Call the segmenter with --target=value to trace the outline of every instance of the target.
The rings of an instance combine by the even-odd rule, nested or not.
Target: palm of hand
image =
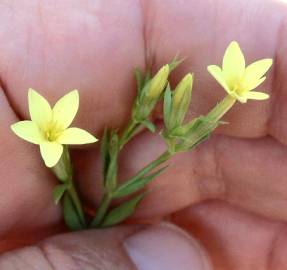
[[[286,227],[282,222],[287,219],[285,207],[287,195],[285,172],[287,156],[285,149],[287,126],[284,121],[285,110],[284,71],[284,26],[282,22],[286,7],[274,1],[261,1],[261,10],[254,12],[257,0],[245,6],[239,1],[214,3],[207,6],[207,2],[183,1],[179,4],[169,0],[164,4],[160,1],[142,1],[142,5],[134,1],[115,2],[111,1],[94,2],[82,1],[68,1],[55,4],[49,2],[25,1],[20,4],[0,4],[0,16],[2,25],[0,51],[0,72],[4,93],[0,97],[2,111],[0,117],[2,142],[1,147],[2,159],[0,169],[2,175],[1,188],[0,227],[3,249],[14,245],[20,234],[23,243],[30,241],[35,232],[39,232],[39,238],[49,234],[59,227],[60,213],[51,200],[51,190],[55,182],[44,167],[37,152],[37,148],[18,139],[10,132],[9,125],[19,118],[28,118],[26,96],[29,86],[37,89],[53,102],[69,90],[76,88],[80,90],[82,105],[75,124],[99,135],[107,123],[112,127],[122,126],[128,118],[134,91],[132,72],[135,66],[144,68],[149,62],[156,66],[168,62],[178,51],[188,59],[175,73],[179,78],[185,72],[192,70],[196,74],[197,82],[193,91],[192,114],[204,113],[214,105],[223,92],[205,71],[207,64],[218,63],[228,42],[236,38],[245,50],[249,61],[259,58],[277,56],[273,75],[265,84],[266,89],[270,90],[271,100],[259,103],[251,102],[244,106],[238,105],[224,118],[232,124],[218,132],[210,141],[191,153],[181,155],[173,161],[177,163],[155,182],[156,188],[142,205],[137,214],[138,219],[169,216],[175,222],[188,229],[201,239],[218,269],[278,269],[283,266],[283,257],[286,252]],[[123,162],[125,174],[129,174],[162,151],[164,146],[158,139],[143,132],[126,151]],[[97,160],[97,149],[93,149],[83,156],[79,150],[75,162],[85,174],[78,175],[80,189],[90,203],[98,194],[100,183],[93,184],[94,179],[99,179],[100,172],[94,168]],[[152,148],[143,158],[140,153]],[[196,202],[201,202],[197,207],[190,206]],[[244,13],[239,22],[240,12]],[[215,13],[221,9],[220,16]],[[26,237],[22,237],[24,230]]]

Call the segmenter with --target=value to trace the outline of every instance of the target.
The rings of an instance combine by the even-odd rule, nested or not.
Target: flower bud
[[[193,75],[191,74],[187,74],[180,82],[177,86],[174,92],[174,94],[172,100],[172,108],[170,122],[170,126],[174,128],[180,126],[182,123],[188,110],[191,99],[191,95],[193,82]]]
[[[150,86],[146,94],[146,98],[150,100],[157,100],[163,91],[167,83],[167,81],[169,73],[169,65],[167,64],[163,66],[152,79],[150,83]]]
[[[173,99],[173,108],[179,108],[183,102],[183,101],[187,101],[183,103],[189,103],[191,98],[191,94],[193,82],[193,75],[189,73],[184,77],[176,87]]]

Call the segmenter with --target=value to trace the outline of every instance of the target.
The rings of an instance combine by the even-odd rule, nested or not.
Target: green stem
[[[131,120],[127,127],[124,131],[119,142],[119,149],[121,150],[124,146],[133,136],[137,134],[138,129],[141,125],[141,124],[137,122],[133,119],[134,120]]]
[[[107,193],[105,193],[103,197],[97,210],[96,216],[95,217],[92,221],[90,225],[91,228],[95,228],[99,227],[99,226],[103,220],[107,212],[112,199],[112,198],[111,194]]]
[[[139,171],[136,175],[139,178],[143,176],[148,172],[154,169],[158,166],[160,165],[169,159],[173,154],[168,151],[166,151],[159,156],[159,157],[154,160],[149,164]]]
[[[225,113],[227,113],[232,106],[233,106],[237,99],[229,95],[227,95],[224,99],[213,108],[206,116],[207,121],[203,122],[199,125],[197,127],[189,136],[188,140],[183,143],[176,146],[176,151],[180,152],[181,151],[186,151],[191,148],[195,146],[203,140],[218,126],[218,122],[222,117]]]
[[[109,208],[111,202],[113,198],[113,194],[109,191],[105,191],[105,193],[100,203],[95,217],[92,221],[90,225],[90,227],[95,228],[100,227],[100,226],[106,215]],[[136,175],[137,177],[141,177],[145,175],[145,174],[163,163],[169,159],[172,155],[172,154],[167,151],[163,153],[157,158],[138,172]]]
[[[231,95],[227,95],[224,99],[213,108],[207,115],[212,121],[217,121],[221,119],[223,115],[229,111],[236,101],[236,98],[232,97]]]
[[[86,228],[86,224],[85,217],[82,205],[76,190],[73,179],[73,169],[68,149],[65,145],[63,152],[63,153],[59,161],[52,169],[52,170],[58,179],[60,181],[68,186],[67,191],[68,192],[73,203],[75,207],[75,209],[83,226],[83,228]]]
[[[71,184],[70,188],[67,191],[69,194],[77,211],[79,217],[82,224],[85,229],[87,227],[84,213],[81,202],[77,193],[74,185],[73,182],[69,183]]]

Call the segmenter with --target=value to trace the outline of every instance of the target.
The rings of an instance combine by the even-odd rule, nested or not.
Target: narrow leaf
[[[139,203],[144,197],[146,193],[145,193],[138,195],[132,199],[123,203],[117,207],[111,210],[107,215],[101,225],[101,227],[107,227],[112,226],[118,224],[126,219],[133,214],[136,208]]]
[[[118,158],[119,144],[119,139],[117,134],[114,130],[111,135],[111,136],[109,144],[109,158],[110,156],[109,164],[107,170],[105,182],[105,186],[109,191],[113,191],[117,184],[117,179],[118,161],[117,163]]]
[[[101,144],[101,156],[103,164],[103,178],[105,181],[106,177],[107,171],[109,164],[110,159],[109,152],[109,141],[108,130],[109,129],[105,128],[104,133]]]
[[[156,131],[156,127],[155,126],[151,121],[147,120],[143,120],[142,122],[141,120],[141,124],[143,124],[147,129],[153,133]]]
[[[171,110],[172,106],[172,101],[171,103],[172,98],[172,94],[169,82],[168,84],[165,91],[164,96],[163,113],[164,111],[164,122],[167,129],[169,129],[169,123]]]
[[[172,71],[186,59],[183,58],[179,60],[178,57],[178,55],[176,55],[169,65],[170,72]]]
[[[80,217],[78,216],[77,211],[68,193],[66,193],[64,194],[63,205],[63,209],[64,219],[66,224],[69,228],[70,229],[74,231],[83,229],[84,228],[81,223]]]
[[[144,82],[143,74],[141,70],[139,69],[141,68],[136,68],[135,70],[135,74],[137,85],[138,95],[141,92]]]
[[[145,85],[151,78],[151,74],[149,70],[148,70],[145,75],[144,82]]]
[[[117,179],[118,162],[117,161],[118,157],[119,156],[115,155],[111,157],[108,170],[107,171],[106,179],[105,184],[106,189],[110,191],[113,191],[117,184],[117,182],[116,184]]]
[[[68,187],[69,186],[65,184],[62,184],[58,185],[54,188],[53,193],[53,197],[55,204],[58,204],[61,199],[63,196]]]
[[[113,130],[111,134],[109,145],[109,149],[110,157],[112,157],[114,155],[118,153],[119,147],[119,138],[116,131]]]
[[[113,198],[121,198],[125,196],[130,195],[138,191],[143,188],[144,188],[145,185],[149,183],[162,173],[168,166],[166,166],[149,175],[144,177],[136,178],[129,180],[118,188],[114,193],[113,196]]]

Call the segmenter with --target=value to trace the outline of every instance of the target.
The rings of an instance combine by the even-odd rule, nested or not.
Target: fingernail
[[[212,270],[211,264],[204,250],[196,240],[179,228],[174,225],[167,223],[162,223],[162,224],[150,227],[131,236],[125,240],[124,245],[129,256],[137,268],[139,270],[172,270],[176,269],[185,270]]]

